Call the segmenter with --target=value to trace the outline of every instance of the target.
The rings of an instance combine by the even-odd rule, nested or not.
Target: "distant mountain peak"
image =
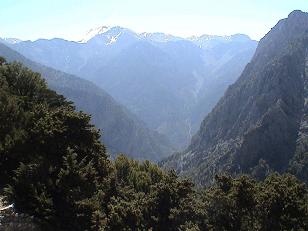
[[[21,42],[22,42],[22,40],[15,38],[0,38],[0,41],[3,41],[4,43],[11,44],[15,44]]]
[[[194,36],[188,37],[188,40],[190,40],[194,41],[202,38],[203,39],[207,40],[211,40],[213,39],[222,37],[223,36],[213,35],[203,34],[205,35],[198,36]]]
[[[98,26],[100,27],[93,28],[88,31],[85,35],[79,42],[81,43],[85,43],[89,41],[89,40],[97,35],[102,34],[106,32],[111,28],[107,26]]]
[[[291,12],[288,16],[288,18],[293,17],[303,16],[307,16],[307,13],[300,10],[295,10]]]
[[[193,42],[201,48],[204,49],[209,49],[218,44],[224,43],[241,42],[248,42],[252,41],[250,37],[248,35],[244,34],[238,34],[220,36],[218,35],[210,35],[206,34],[199,36],[194,36],[187,38],[189,40]]]
[[[170,34],[160,33],[162,32],[158,32],[152,33],[144,32],[139,35],[143,38],[148,39],[152,41],[159,42],[165,42],[181,40],[184,38],[177,37]]]
[[[217,35],[210,35],[206,34],[199,36],[194,36],[187,38],[192,41],[201,40],[219,40],[230,41],[234,41],[239,40],[237,41],[251,40],[251,39],[248,35],[244,34],[243,34],[237,33],[239,34],[227,35],[221,35],[223,36]]]
[[[102,26],[100,27],[94,28],[88,31],[88,32],[84,37],[83,39],[78,42],[81,43],[87,43],[91,40],[98,41],[96,40],[101,40],[106,45],[111,45],[117,42],[118,39],[122,36],[129,35],[127,36],[139,37],[140,36],[133,31],[129,29],[122,27],[118,26],[110,27],[106,26]]]
[[[234,34],[230,36],[226,36],[228,37],[233,41],[244,41],[251,40],[251,39],[248,35],[244,34],[243,34],[237,33],[239,34]]]

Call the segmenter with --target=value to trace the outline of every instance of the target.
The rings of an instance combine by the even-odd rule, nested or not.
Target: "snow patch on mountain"
[[[90,29],[80,41],[77,42],[82,43],[86,43],[91,39],[97,35],[98,35],[102,34],[106,32],[111,28],[107,26],[101,26],[99,27],[98,27]]]
[[[177,37],[170,34],[161,33],[155,32],[157,33],[149,33],[146,32],[139,34],[142,38],[152,40],[150,41],[159,42],[165,42],[181,40],[184,38]]]
[[[244,34],[224,35],[225,36],[213,35],[209,35],[205,34],[205,35],[198,36],[194,36],[187,38],[189,40],[193,42],[201,48],[206,49],[211,48],[217,44],[221,43],[240,42],[246,42],[250,40],[251,40],[249,36]]]
[[[106,45],[110,45],[114,43],[115,43],[122,33],[123,32],[119,32],[116,36],[112,36],[111,35],[110,40]]]
[[[0,38],[0,42],[1,41],[5,43],[12,44],[16,44],[22,42],[22,40],[15,38]]]

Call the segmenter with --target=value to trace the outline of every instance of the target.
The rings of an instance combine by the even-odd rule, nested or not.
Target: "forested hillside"
[[[157,161],[173,152],[167,138],[150,129],[126,108],[115,101],[111,96],[91,82],[81,79],[75,76],[64,73],[31,61],[4,45],[0,43],[0,55],[4,57],[9,61],[17,61],[22,63],[37,72],[41,73],[43,77],[47,80],[48,86],[52,89],[63,95],[75,103],[77,110],[81,110],[91,114],[92,122],[103,132],[101,140],[106,144],[108,151],[113,157],[120,153],[124,153],[138,159],[147,159]],[[103,134],[108,132],[108,137]]]

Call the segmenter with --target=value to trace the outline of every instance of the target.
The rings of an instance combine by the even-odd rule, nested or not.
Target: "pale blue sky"
[[[163,32],[185,37],[193,35],[209,34],[226,35],[237,33],[244,33],[257,40],[264,36],[267,31],[276,24],[279,19],[284,18],[293,10],[298,9],[308,12],[308,0],[0,0],[0,37],[14,37],[24,39],[50,38],[59,37],[74,40],[78,39],[90,29],[102,25],[107,25],[112,26],[117,25],[130,28],[138,32]]]

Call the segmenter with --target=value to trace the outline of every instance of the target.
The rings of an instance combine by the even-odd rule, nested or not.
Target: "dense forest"
[[[193,230],[308,230],[308,188],[294,176],[287,174],[281,175],[274,173],[268,176],[262,182],[245,175],[235,179],[225,175],[217,175],[214,184],[206,188],[197,187],[188,179],[180,178],[172,171],[165,171],[148,161],[139,162],[120,155],[114,160],[110,160],[104,146],[99,140],[100,136],[98,131],[90,122],[90,116],[75,110],[74,105],[62,96],[49,89],[41,76],[18,63],[8,63],[1,57],[0,64],[0,175],[1,193],[8,204],[14,203],[14,213],[21,214],[28,223],[20,226],[18,230]],[[2,217],[1,230],[17,230],[12,228],[14,224]]]

